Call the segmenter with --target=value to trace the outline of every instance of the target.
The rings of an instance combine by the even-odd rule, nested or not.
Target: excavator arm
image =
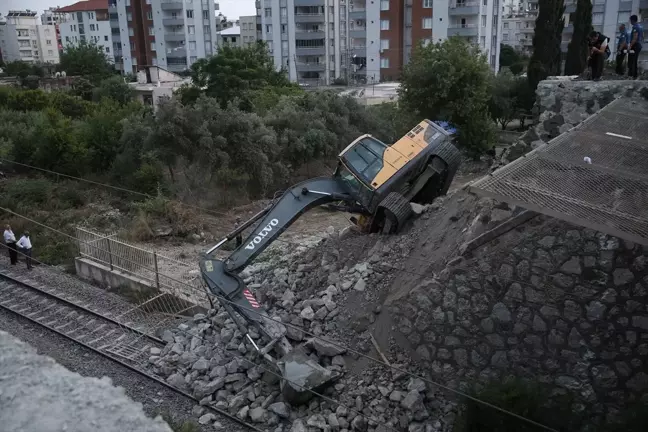
[[[354,198],[346,191],[342,182],[338,177],[321,177],[304,181],[291,187],[268,208],[260,212],[208,251],[199,264],[203,278],[210,292],[216,295],[224,297],[232,303],[224,304],[236,323],[237,319],[231,312],[235,311],[248,321],[254,323],[273,340],[282,337],[286,328],[268,319],[267,311],[255,298],[254,294],[248,289],[238,273],[275,240],[296,220],[305,212],[316,206],[335,201],[355,202]],[[224,261],[213,258],[211,254],[220,246],[233,238],[244,229],[254,224],[257,220],[261,220],[254,230],[232,254]]]

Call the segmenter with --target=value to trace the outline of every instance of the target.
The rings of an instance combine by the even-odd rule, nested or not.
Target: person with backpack
[[[632,15],[630,18],[630,22],[632,26],[628,46],[628,76],[637,79],[638,77],[638,58],[642,48],[643,36],[643,29],[642,25],[638,23],[638,19],[637,15]]]
[[[596,31],[592,31],[589,36],[590,44],[590,56],[588,62],[591,68],[591,75],[592,80],[600,80],[603,72],[604,62],[610,57],[609,38],[601,33]]]

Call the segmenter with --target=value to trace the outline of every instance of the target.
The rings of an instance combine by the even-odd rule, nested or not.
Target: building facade
[[[257,16],[242,16],[239,18],[240,26],[240,33],[242,46],[249,46],[254,44],[257,40]]]
[[[241,35],[241,31],[239,26],[234,26],[221,31],[217,33],[217,45],[219,48],[224,46],[237,47],[243,47]]]
[[[16,11],[10,10],[4,20],[0,21],[0,49],[3,53],[4,62],[17,61],[24,61],[30,63],[43,63],[58,64],[60,59],[57,41],[57,31],[55,25],[42,25],[35,11]]]
[[[368,83],[396,80],[411,57],[413,48],[420,43],[440,42],[452,36],[464,37],[471,43],[478,44],[487,55],[490,64],[494,70],[498,70],[502,21],[499,0],[258,0],[257,4],[257,38],[265,41],[277,67],[286,67],[291,80],[310,85],[331,84],[337,80],[344,80],[351,83]]]
[[[100,48],[109,62],[114,63],[115,55],[111,28],[108,11],[108,0],[86,0],[58,9],[57,13],[63,13],[65,15],[59,26],[63,48],[77,46],[82,43],[94,44]]]

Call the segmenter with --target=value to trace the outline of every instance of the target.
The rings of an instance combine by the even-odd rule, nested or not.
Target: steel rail
[[[0,308],[29,321],[32,323],[51,331],[104,357],[115,363],[155,382],[182,396],[192,400],[196,403],[201,402],[197,398],[171,385],[163,380],[117,358],[102,350],[77,339],[73,336],[62,331],[54,327],[41,322],[15,309],[4,304],[0,303]],[[108,317],[103,316],[98,312],[91,310],[55,295],[42,290],[27,283],[19,280],[0,272],[0,278],[7,280],[32,290],[43,296],[54,299],[63,303],[67,306],[81,310],[100,318],[122,326],[123,325]],[[235,422],[247,428],[256,432],[264,432],[263,430],[253,425],[246,422],[227,412],[217,408],[206,405],[206,409]],[[135,329],[131,329],[145,336],[149,337],[153,340],[160,340]]]

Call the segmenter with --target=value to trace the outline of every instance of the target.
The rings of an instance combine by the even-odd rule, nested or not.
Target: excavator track
[[[412,216],[412,211],[410,203],[404,196],[396,192],[390,192],[380,204],[379,207],[383,209],[384,219],[382,233],[385,234],[391,234],[396,232],[402,228],[407,221]]]

